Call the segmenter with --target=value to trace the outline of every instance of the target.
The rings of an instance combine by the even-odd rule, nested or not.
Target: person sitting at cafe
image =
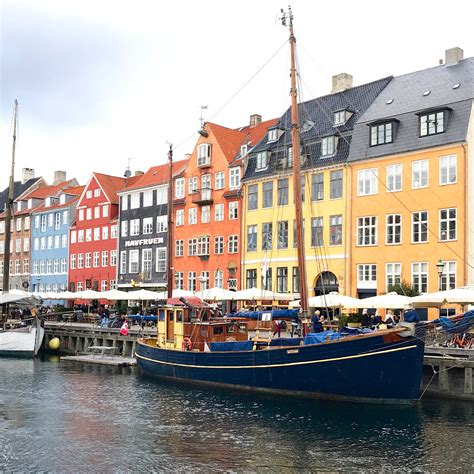
[[[368,309],[363,309],[362,316],[362,326],[365,327],[369,327],[371,323],[371,319],[368,313]]]
[[[393,326],[396,324],[395,321],[394,315],[392,310],[387,310],[384,321],[385,325],[386,323],[388,327]]]

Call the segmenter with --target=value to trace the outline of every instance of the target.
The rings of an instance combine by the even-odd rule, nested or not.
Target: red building
[[[70,291],[81,291],[87,289],[93,289],[99,291],[105,291],[116,287],[118,223],[119,200],[117,192],[133,185],[141,176],[126,178],[116,177],[98,173],[93,173],[79,199],[76,209],[76,222],[71,226],[69,243],[69,273],[68,278]]]
[[[242,168],[245,156],[265,135],[268,127],[272,126],[277,120],[262,122],[259,115],[252,115],[249,126],[233,129],[210,123],[205,124],[183,175],[174,178],[174,242],[173,263],[175,275],[175,287],[195,291],[212,287],[240,289],[241,233],[241,184]]]

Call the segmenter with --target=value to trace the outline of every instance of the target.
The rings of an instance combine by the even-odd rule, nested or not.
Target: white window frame
[[[214,177],[215,183],[215,190],[225,189],[225,173],[222,171],[219,172],[216,172]]]
[[[457,154],[450,154],[452,155],[440,156],[439,159],[439,185],[448,185],[457,183]]]
[[[241,168],[239,167],[234,167],[229,169],[229,189],[236,189],[240,188],[241,172]]]
[[[215,207],[215,213],[214,218],[215,222],[219,222],[224,221],[224,217],[225,211],[224,204],[216,204]]]
[[[378,222],[377,216],[363,216],[357,218],[357,246],[376,246],[378,241]],[[364,243],[367,236],[369,237],[370,243]],[[368,223],[367,219],[371,219]]]
[[[198,145],[197,156],[197,165],[198,167],[205,166],[209,166],[211,163],[211,144],[207,143],[202,143]]]
[[[357,195],[362,196],[373,195],[378,194],[378,168],[371,168],[371,169],[358,170],[357,187]]]
[[[412,262],[411,267],[411,276],[412,286],[420,293],[427,293],[429,290],[429,271],[428,262]],[[424,289],[424,284],[426,286]]]
[[[386,166],[386,170],[387,192],[395,192],[402,191],[402,163],[394,164]]]
[[[402,214],[398,213],[392,214],[386,214],[386,245],[400,245],[402,242]],[[392,228],[392,233],[393,241],[389,243],[389,228]],[[395,235],[397,235],[396,231],[397,227],[399,230],[398,234],[399,238],[399,241],[396,241]],[[400,222],[392,221],[397,219],[398,217]],[[391,223],[389,221],[393,218]]]
[[[447,241],[452,241],[457,240],[457,208],[445,208],[439,210],[439,240],[444,242]],[[452,239],[450,236],[450,224],[454,221],[454,236]],[[442,229],[444,223],[446,230],[445,228],[446,235],[443,239]],[[454,217],[450,217],[451,211],[454,211]],[[446,217],[442,218],[442,213],[446,213]]]
[[[183,177],[181,178],[177,178],[175,181],[175,196],[173,196],[177,199],[181,199],[185,197],[185,178]]]
[[[421,189],[425,188],[429,186],[429,161],[425,159],[421,160],[416,160],[411,163],[412,169],[412,189]]]
[[[415,211],[411,213],[411,244],[421,244],[428,243],[429,239],[429,214],[427,210],[420,211]],[[415,227],[419,227],[418,232],[421,237],[422,233],[422,227],[425,222],[426,224],[426,240],[421,240],[415,241],[414,237],[415,233]],[[415,222],[415,215],[421,215],[422,213],[426,213],[426,221],[418,220],[418,222]]]
[[[388,287],[393,285],[400,284],[402,280],[402,264],[399,262],[389,262],[385,264],[385,272],[386,280],[385,278],[386,287],[386,291],[388,291]]]

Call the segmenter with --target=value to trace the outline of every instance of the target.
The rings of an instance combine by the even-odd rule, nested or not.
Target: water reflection
[[[0,469],[41,470],[57,472],[163,471],[187,470],[212,472],[226,470],[283,472],[329,470],[357,471],[406,470],[449,470],[454,465],[470,466],[470,451],[474,446],[473,408],[471,404],[437,401],[428,401],[416,406],[387,406],[291,399],[204,388],[159,381],[127,368],[122,369],[65,362],[1,360],[0,368]]]

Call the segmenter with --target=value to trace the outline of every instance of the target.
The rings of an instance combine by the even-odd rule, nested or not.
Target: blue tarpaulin
[[[257,320],[262,320],[262,315],[263,313],[267,314],[271,312],[272,320],[287,319],[293,320],[297,320],[299,311],[298,309],[285,309],[283,310],[279,310],[257,311],[243,311],[235,313],[232,313],[228,316],[233,317],[238,317]]]
[[[253,346],[253,341],[237,341],[235,342],[215,342],[209,343],[209,347],[211,351],[241,351],[252,350]]]
[[[270,343],[270,346],[294,346],[299,345],[302,340],[302,338],[298,337],[294,338],[280,338],[272,339]]]
[[[441,317],[441,318],[433,323],[441,326],[442,331],[447,333],[454,334],[460,334],[465,332],[469,330],[474,324],[474,311],[471,310],[466,312],[460,320],[454,322],[449,319],[445,317]]]
[[[331,340],[336,340],[342,337],[340,333],[331,330],[327,330],[320,333],[310,333],[305,336],[304,343],[305,345],[312,344],[317,344]]]
[[[147,316],[139,315],[131,315],[127,317],[133,321],[144,321],[149,322],[147,321],[157,322],[157,316],[155,315],[145,315]]]

